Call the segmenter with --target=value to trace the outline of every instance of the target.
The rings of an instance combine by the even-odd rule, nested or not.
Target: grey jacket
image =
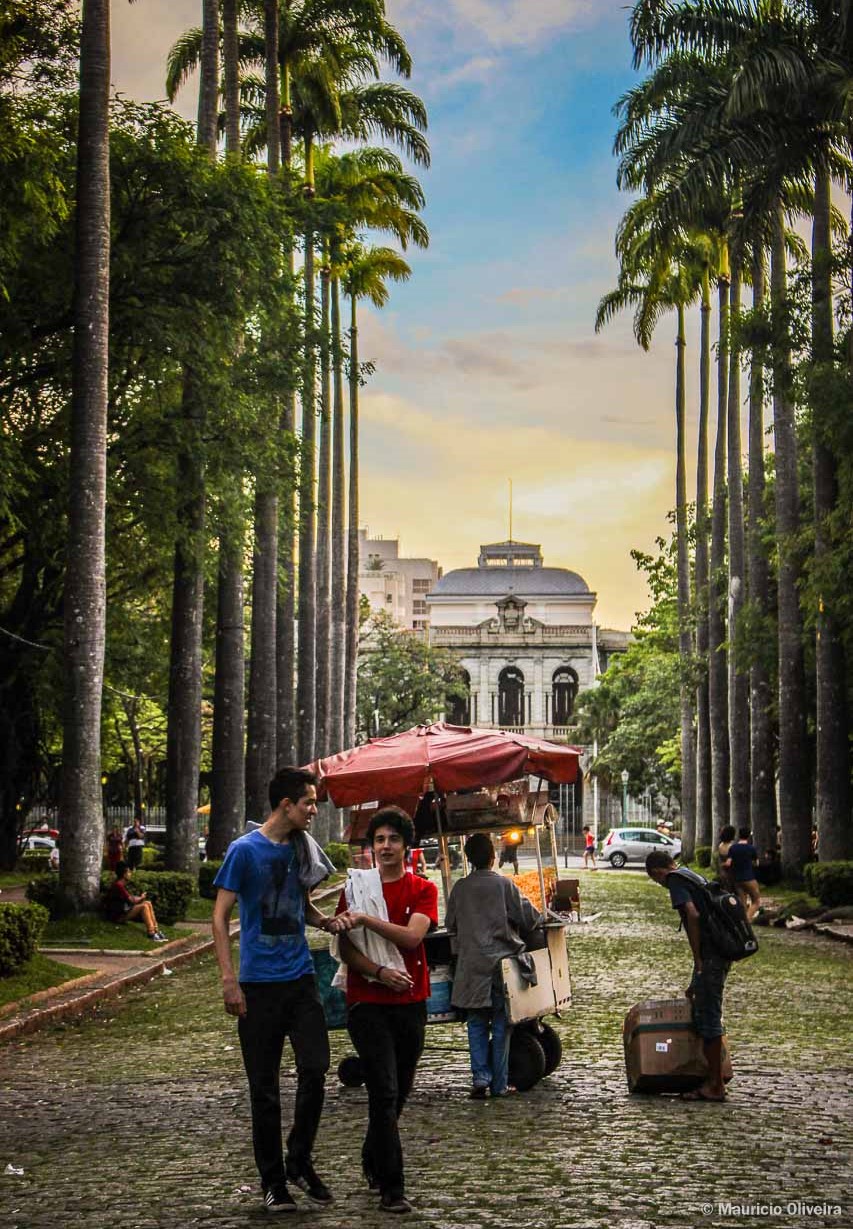
[[[492,981],[501,960],[508,956],[517,956],[525,949],[523,936],[543,922],[542,916],[520,892],[510,878],[491,870],[475,870],[455,884],[450,895],[445,923],[447,931],[453,936],[457,960],[452,993],[453,1006],[467,1009],[490,1006]]]
[[[303,888],[310,891],[334,872],[335,868],[317,841],[308,833],[293,831],[291,838],[297,861],[299,881]],[[247,821],[245,831],[247,832],[260,828],[262,825],[253,821]]]

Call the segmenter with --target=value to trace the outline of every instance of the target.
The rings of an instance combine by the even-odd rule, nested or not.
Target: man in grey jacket
[[[525,946],[524,937],[543,921],[541,915],[521,893],[511,879],[494,871],[495,852],[490,837],[484,833],[475,833],[466,841],[465,854],[473,869],[469,875],[456,883],[450,895],[445,923],[447,931],[453,936],[456,961],[452,995],[452,1005],[466,1011],[473,1084],[470,1095],[474,1099],[483,1099],[489,1089],[493,1097],[507,1095],[510,1030],[506,1015],[500,963],[503,958],[520,954]]]

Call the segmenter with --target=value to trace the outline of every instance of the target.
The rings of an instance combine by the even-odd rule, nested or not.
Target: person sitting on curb
[[[653,850],[646,858],[646,868],[648,876],[669,891],[672,907],[679,911],[694,959],[693,975],[686,993],[692,1005],[693,1027],[702,1039],[705,1057],[708,1065],[708,1076],[699,1088],[681,1095],[683,1100],[721,1102],[727,1100],[722,1072],[722,1040],[724,1033],[722,1018],[723,993],[730,963],[713,947],[702,923],[702,915],[694,897],[694,888],[700,891],[705,881],[689,868],[677,867],[671,856],[663,850]]]
[[[449,898],[445,925],[452,939],[457,961],[452,990],[452,1004],[467,1013],[467,1026],[472,1077],[471,1099],[483,1099],[489,1089],[492,1097],[504,1096],[512,1090],[508,1084],[508,1063],[511,1028],[507,1019],[500,961],[505,957],[518,955],[524,948],[524,936],[542,923],[543,918],[509,878],[494,871],[495,849],[487,833],[475,833],[466,840],[465,854],[472,868],[470,874],[455,884]]]
[[[161,933],[155,915],[153,907],[144,892],[137,896],[131,895],[126,882],[130,874],[130,870],[125,862],[121,861],[115,867],[116,879],[107,891],[104,902],[104,913],[108,921],[116,923],[131,921],[142,921],[146,927],[148,938],[157,943],[168,942],[167,937]]]

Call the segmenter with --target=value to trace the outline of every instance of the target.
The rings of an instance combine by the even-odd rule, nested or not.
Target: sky
[[[598,595],[597,622],[626,629],[648,604],[647,589],[630,556],[631,549],[652,550],[656,536],[669,534],[675,482],[673,389],[674,319],[663,318],[649,354],[635,345],[628,315],[594,335],[597,301],[615,285],[614,233],[629,200],[616,187],[613,104],[632,83],[626,0],[387,0],[388,15],[407,40],[415,65],[409,86],[427,102],[432,165],[418,174],[427,194],[428,251],[409,253],[412,280],[392,287],[389,304],[380,312],[361,307],[359,357],[376,365],[361,400],[361,522],[373,536],[400,537],[402,554],[435,558],[445,571],[475,564],[480,545],[509,535],[509,488],[512,481],[512,537],[541,544],[546,564],[578,571]],[[146,0],[113,6],[113,79],[116,90],[136,100],[162,99],[165,56],[179,32],[200,22],[200,0]],[[696,387],[688,388],[688,458],[695,454]],[[176,103],[192,119],[196,104],[192,83]]]

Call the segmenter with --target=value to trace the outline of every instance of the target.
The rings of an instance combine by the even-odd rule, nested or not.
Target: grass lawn
[[[214,900],[203,897],[195,896],[190,899],[189,904],[187,908],[185,920],[190,922],[203,921],[210,921],[212,916]],[[237,913],[237,909],[235,905],[234,917]]]
[[[0,871],[0,889],[4,890],[12,887],[25,886],[31,877],[30,873],[20,870],[12,871]]]
[[[85,974],[87,970],[80,969],[54,961],[43,955],[37,953],[31,961],[18,972],[12,976],[0,978],[0,1006],[19,1001],[41,990],[58,985]]]
[[[42,946],[80,947],[85,950],[94,949],[127,950],[155,950],[159,945],[148,939],[144,928],[141,924],[132,922],[113,924],[96,915],[83,915],[49,922],[42,937]],[[162,931],[169,939],[179,937],[183,932],[174,927],[164,926]]]

